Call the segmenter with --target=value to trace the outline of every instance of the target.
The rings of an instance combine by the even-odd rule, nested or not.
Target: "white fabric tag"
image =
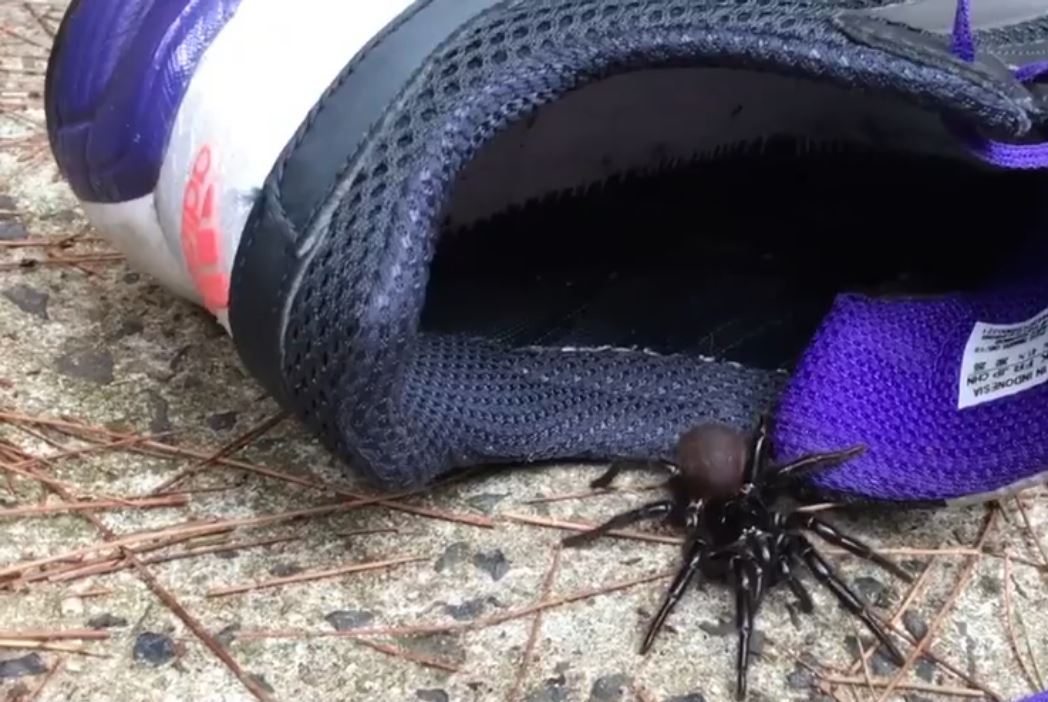
[[[958,409],[972,407],[1027,391],[1048,381],[1048,308],[1032,318],[1017,324],[991,324],[980,322],[976,324],[968,341],[962,363]]]

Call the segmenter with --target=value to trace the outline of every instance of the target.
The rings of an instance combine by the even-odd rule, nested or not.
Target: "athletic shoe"
[[[1017,0],[822,0],[642,0],[439,0],[364,2],[245,0],[79,0],[65,17],[48,72],[47,113],[55,158],[93,223],[143,271],[212,312],[226,327],[250,373],[354,469],[388,489],[420,486],[459,467],[555,460],[670,459],[681,431],[708,420],[750,430],[762,413],[772,413],[781,459],[866,444],[866,453],[812,481],[827,498],[934,503],[981,499],[1043,479],[1048,472],[1048,150],[1048,4]]]

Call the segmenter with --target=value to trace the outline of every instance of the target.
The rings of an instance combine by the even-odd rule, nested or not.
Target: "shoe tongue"
[[[804,454],[864,444],[868,452],[817,480],[818,486],[845,498],[915,501],[983,500],[1048,478],[1048,256],[1042,252],[1040,273],[973,294],[931,299],[881,299],[859,296],[842,296],[828,315],[787,386],[779,407],[775,440],[782,460],[792,460]]]
[[[849,295],[837,299],[781,397],[775,438],[782,460],[858,444],[867,445],[866,453],[817,480],[817,485],[844,498],[934,502],[983,500],[1048,478],[1048,251],[1042,249],[1015,255],[1023,259],[1014,276],[975,292],[932,299],[894,299]],[[1027,138],[1035,124],[1044,122],[1047,89],[1033,80],[1048,71],[1048,5],[1022,0],[977,3],[970,8],[967,0],[923,0],[839,15],[835,23],[858,43],[893,52],[929,69],[947,68],[967,86],[959,102],[987,90],[1024,111],[1026,119],[997,132]],[[958,132],[986,160],[1001,166],[1043,169],[1048,161],[1048,147],[997,142],[971,132],[971,123]],[[1029,225],[1043,232],[1048,215],[1034,214]],[[962,112],[974,124],[989,113],[978,109]],[[1019,207],[1043,208],[1035,198]]]

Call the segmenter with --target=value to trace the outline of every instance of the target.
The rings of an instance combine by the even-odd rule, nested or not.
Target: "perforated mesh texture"
[[[781,0],[683,1],[539,0],[506,4],[478,18],[447,43],[409,86],[361,154],[349,154],[337,206],[291,305],[283,371],[300,416],[357,469],[385,486],[409,486],[428,481],[449,468],[484,461],[515,461],[567,457],[667,457],[677,435],[688,423],[711,418],[746,427],[776,400],[786,376],[701,358],[616,351],[565,352],[554,349],[506,349],[489,340],[419,334],[418,327],[442,206],[460,167],[499,129],[576,86],[632,68],[695,64],[699,61],[823,78],[847,85],[890,88],[937,108],[959,110],[988,126],[1020,132],[1029,119],[1001,96],[950,71],[917,66],[882,52],[853,44],[827,22],[830,11],[879,5],[879,0]]]

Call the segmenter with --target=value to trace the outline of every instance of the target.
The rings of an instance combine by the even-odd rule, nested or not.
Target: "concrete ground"
[[[65,3],[5,1],[0,11],[0,495],[0,700],[346,700],[464,702],[468,700],[714,702],[731,699],[735,644],[728,592],[712,584],[688,592],[650,655],[639,657],[637,648],[680,554],[669,532],[657,540],[610,537],[587,548],[558,552],[559,521],[593,522],[648,498],[641,491],[580,496],[599,468],[575,466],[500,472],[412,496],[360,504],[373,491],[340,473],[329,455],[291,420],[275,421],[277,407],[243,370],[227,337],[205,314],[170,297],[95,238],[49,158],[40,101],[48,45]],[[942,510],[832,514],[836,523],[888,551],[918,577],[912,587],[850,557],[831,555],[847,578],[930,657],[904,642],[911,663],[901,670],[871,649],[870,638],[819,588],[814,616],[799,615],[781,591],[761,611],[751,678],[752,700],[865,700],[1014,699],[1048,687],[1047,491],[1039,487],[997,505]],[[623,479],[626,489],[651,485],[657,477],[639,473]]]

